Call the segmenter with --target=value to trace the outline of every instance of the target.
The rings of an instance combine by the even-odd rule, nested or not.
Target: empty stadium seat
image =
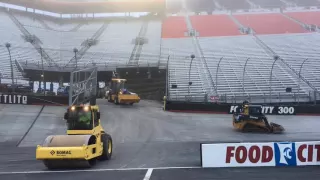
[[[320,46],[317,44],[320,40],[319,34],[315,33],[310,34],[290,35],[272,36],[268,35],[260,36],[261,39],[271,48],[294,69],[299,72],[302,64],[305,59],[308,58],[305,63],[302,67],[301,74],[303,76],[311,83],[317,88],[320,89],[320,83],[319,79],[320,75],[320,66],[319,62],[320,52]]]
[[[131,54],[134,47],[133,39],[134,39],[138,36],[140,29],[142,25],[142,21],[135,21],[131,22],[113,22],[109,23],[106,30],[102,34],[99,39],[99,41],[97,45],[91,47],[87,52],[82,58],[80,62],[83,63],[93,63],[91,62],[106,64],[104,65],[115,64],[124,65],[128,63]]]
[[[252,36],[240,36],[239,37],[209,38],[200,38],[199,41],[206,58],[210,70],[218,87],[218,95],[225,95],[229,97],[246,95],[247,96],[254,96],[259,99],[259,95],[262,98],[269,94],[270,90],[269,81],[271,66],[273,62],[273,58],[268,55],[256,42]],[[285,94],[285,87],[297,87],[297,83],[286,70],[287,68],[280,63],[276,63],[273,71],[273,75],[271,87],[273,97],[280,93]],[[245,93],[243,92],[242,81],[245,61],[250,58],[246,66],[244,86]],[[305,91],[301,90],[301,94],[307,94],[308,92],[305,88]],[[217,68],[220,58],[223,58],[220,63],[218,71]],[[217,74],[217,83],[215,79]]]
[[[316,0],[292,0],[293,2],[297,4],[297,6],[319,6],[320,4],[320,2]]]
[[[258,5],[263,8],[277,8],[284,7],[285,5],[282,1],[278,0],[251,0],[251,2],[252,2],[257,5]]]
[[[241,35],[240,30],[239,32],[237,25],[227,16],[229,15],[202,15],[200,16],[191,16],[190,18],[193,28],[199,32],[199,36],[201,37],[220,36],[230,36]]]
[[[177,16],[172,16],[167,18],[163,21],[162,28],[162,38],[181,38],[185,37],[185,32],[187,32],[187,25],[185,21],[185,17]]]
[[[146,64],[150,63],[153,64],[157,64],[159,60],[160,56],[161,36],[161,22],[159,21],[150,21],[148,24],[147,31],[145,36],[148,40],[148,43],[143,45],[139,61],[139,64]]]
[[[320,26],[320,12],[286,12],[286,14],[295,19],[306,24],[314,24]]]
[[[295,33],[302,33],[306,32],[306,30],[298,24],[294,22],[280,14],[276,13],[266,13],[264,14],[243,14],[233,15],[240,23],[246,26],[253,28],[254,31],[258,34],[276,34]]]
[[[170,97],[176,100],[186,100],[186,96],[188,96],[189,78],[189,68],[191,60],[190,55],[194,53],[194,47],[192,43],[192,38],[186,38],[182,39],[162,39],[162,53],[166,58],[170,53],[169,68],[169,84],[170,88],[174,83],[179,87],[176,89],[169,88]],[[193,83],[190,87],[190,95],[195,96],[203,102],[206,92],[206,88],[207,80],[203,77],[203,73],[201,67],[199,58],[195,58],[192,63],[190,75],[190,81]]]
[[[233,9],[231,10],[242,9],[250,9],[250,4],[245,0],[236,0],[238,1],[230,0],[217,0],[217,1],[219,4],[227,9]]]

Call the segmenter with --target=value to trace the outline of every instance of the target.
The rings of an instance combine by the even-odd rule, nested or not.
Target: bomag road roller
[[[262,112],[262,106],[260,105],[255,105],[243,104],[241,109],[240,112],[235,112],[232,117],[233,121],[233,126],[234,128],[243,132],[259,132],[276,133],[280,133],[284,132],[284,128],[280,125],[272,122],[269,123],[266,117]]]
[[[49,169],[76,168],[89,168],[95,165],[97,160],[109,160],[112,155],[112,149],[113,145],[111,136],[105,132],[100,123],[100,114],[98,106],[84,105],[76,105],[68,108],[64,116],[67,126],[67,135],[58,135],[48,136],[44,141],[42,145],[38,145],[36,149],[36,160],[42,160],[45,166]]]
[[[109,102],[113,102],[116,104],[128,104],[132,105],[135,103],[139,103],[140,101],[140,97],[135,93],[128,91],[125,87],[125,85],[126,79],[119,79],[113,78],[110,83],[110,86],[109,91],[107,91],[106,95]]]

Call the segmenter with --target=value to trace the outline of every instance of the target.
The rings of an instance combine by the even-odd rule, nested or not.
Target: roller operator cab
[[[36,151],[36,160],[42,160],[44,164],[48,169],[71,168],[88,168],[94,166],[97,160],[109,160],[112,155],[112,149],[113,145],[111,136],[105,132],[100,123],[100,114],[98,106],[81,105],[77,106],[73,106],[69,107],[64,115],[64,119],[66,120],[67,128],[67,135],[58,135],[48,136],[44,141],[42,145],[38,145]]]
[[[107,90],[106,97],[110,103],[111,102],[112,102],[116,104],[128,104],[132,105],[135,103],[139,103],[140,101],[140,97],[135,93],[128,91],[125,87],[125,82],[128,80],[124,79],[115,79],[113,78],[110,83],[110,88],[108,92]]]
[[[233,126],[234,128],[243,132],[260,132],[277,133],[281,133],[285,130],[284,129],[281,125],[274,123],[268,121],[266,116],[262,113],[262,106],[260,105],[249,105],[249,103],[243,103],[242,107],[239,111],[234,113],[232,118],[233,120]]]

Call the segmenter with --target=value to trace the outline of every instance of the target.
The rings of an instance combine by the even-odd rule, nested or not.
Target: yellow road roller
[[[67,111],[64,115],[67,125],[67,135],[56,135],[48,136],[44,141],[42,145],[38,145],[36,149],[36,160],[42,160],[45,166],[49,169],[79,168],[89,168],[95,165],[98,160],[109,160],[112,155],[112,149],[113,145],[111,136],[105,132],[100,122],[100,116],[99,107],[95,105],[76,105],[68,108]]]
[[[107,98],[109,102],[113,102],[116,104],[128,104],[132,105],[135,103],[139,103],[140,101],[140,97],[135,93],[128,91],[125,87],[125,82],[128,80],[124,79],[118,79],[114,78],[111,80],[109,92],[108,90],[106,93],[106,98]]]

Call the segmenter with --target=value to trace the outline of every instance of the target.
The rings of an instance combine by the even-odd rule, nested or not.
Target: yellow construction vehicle
[[[109,160],[112,155],[112,149],[113,145],[111,136],[105,132],[100,122],[100,114],[98,106],[84,105],[76,105],[68,108],[66,113],[64,115],[67,125],[67,135],[58,135],[48,136],[45,140],[42,145],[38,145],[36,149],[36,160],[42,160],[44,164],[48,169],[69,168],[89,168],[95,165],[97,160]]]
[[[125,85],[126,79],[117,79],[113,78],[110,83],[110,88],[106,93],[106,98],[107,98],[109,102],[113,102],[116,104],[128,104],[132,105],[135,103],[139,103],[140,101],[140,97],[135,93],[128,91],[125,87]]]
[[[234,113],[232,118],[233,120],[233,126],[234,128],[243,132],[259,132],[276,133],[280,133],[284,132],[284,128],[280,125],[272,122],[269,123],[266,117],[262,112],[262,106],[258,105],[249,105],[248,103],[244,103],[246,104],[243,104],[241,112],[238,112]]]

